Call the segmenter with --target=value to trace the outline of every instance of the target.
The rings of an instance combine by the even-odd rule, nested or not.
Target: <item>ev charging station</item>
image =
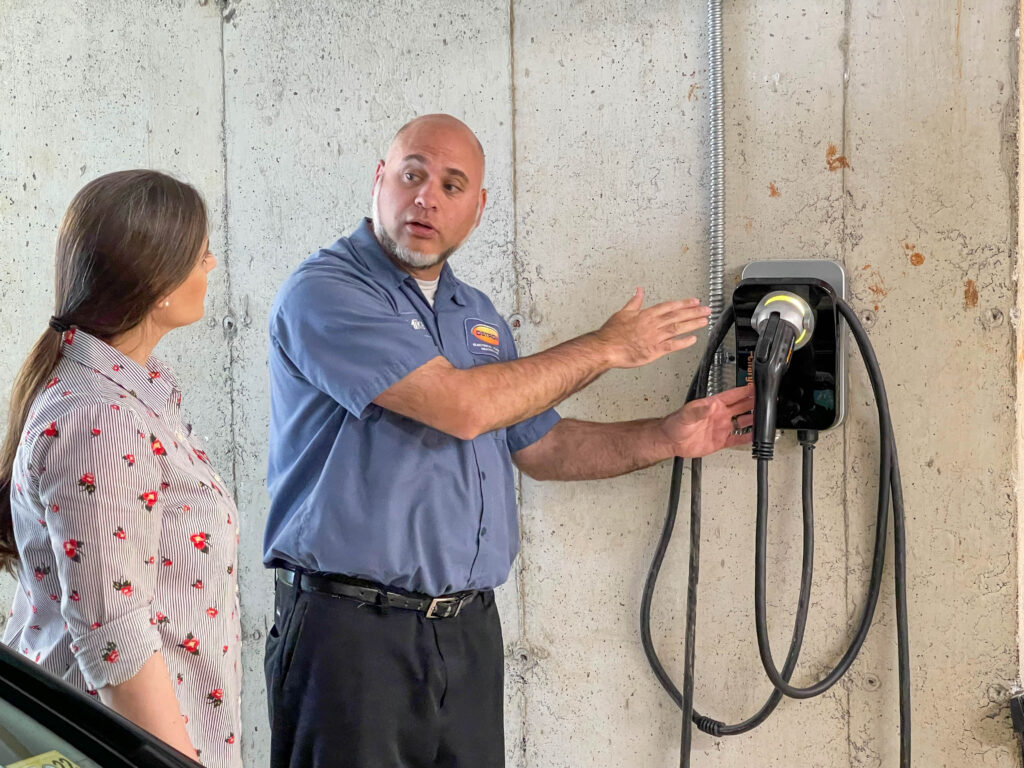
[[[709,341],[687,396],[687,401],[706,396],[712,367],[731,327],[735,326],[735,351],[731,357],[737,386],[753,381],[755,388],[752,455],[756,469],[754,595],[756,638],[763,669],[775,689],[760,710],[741,723],[727,724],[698,712],[694,706],[695,650],[700,554],[702,459],[691,460],[690,496],[691,500],[689,575],[687,596],[683,687],[679,691],[661,664],[651,639],[650,612],[655,585],[674,527],[684,463],[680,457],[674,461],[666,521],[649,572],[641,604],[641,633],[644,649],[655,675],[682,711],[680,767],[689,767],[693,725],[716,738],[743,734],[764,723],[784,698],[805,699],[824,694],[848,672],[867,637],[881,590],[891,504],[895,554],[894,583],[896,602],[899,680],[900,768],[911,768],[910,693],[903,496],[893,431],[882,375],[866,332],[848,303],[845,271],[837,262],[814,260],[755,261],[746,267],[728,305],[712,328]],[[852,334],[869,375],[878,413],[879,454],[878,507],[873,560],[865,604],[849,646],[827,675],[812,685],[800,688],[790,684],[800,657],[812,586],[814,553],[813,452],[820,435],[840,425],[846,413],[848,334]],[[796,430],[802,453],[803,546],[801,580],[792,638],[780,670],[768,639],[766,607],[769,470],[779,430]]]

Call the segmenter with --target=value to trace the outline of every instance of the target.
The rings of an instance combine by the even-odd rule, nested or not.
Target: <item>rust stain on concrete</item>
[[[910,262],[914,267],[919,266],[924,263],[925,259],[924,255],[916,250],[916,245],[908,242],[904,242],[903,247],[908,254]]]
[[[852,168],[846,157],[842,155],[838,155],[838,148],[833,144],[829,144],[826,151],[826,163],[829,171],[834,172],[846,168]]]
[[[781,194],[778,188],[774,182],[770,182],[769,187],[769,197],[780,197]]]
[[[883,298],[888,295],[888,291],[884,283],[884,280],[879,272],[875,271],[872,275],[874,282],[868,285],[868,289],[878,297]]]
[[[979,295],[976,283],[972,279],[968,279],[965,283],[964,290],[964,310],[977,307],[979,300]]]
[[[697,92],[701,87],[698,83],[693,83],[690,87],[687,97],[688,101],[696,101],[698,98]]]

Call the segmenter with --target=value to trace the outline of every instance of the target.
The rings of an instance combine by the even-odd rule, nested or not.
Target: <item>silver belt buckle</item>
[[[459,616],[465,597],[439,597],[433,599],[426,612],[427,619],[452,618]],[[454,604],[454,612],[450,612],[438,613],[438,609],[445,610],[449,609]]]

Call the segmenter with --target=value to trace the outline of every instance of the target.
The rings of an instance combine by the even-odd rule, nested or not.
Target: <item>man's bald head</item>
[[[415,117],[400,128],[394,136],[388,151],[389,158],[406,136],[411,133],[416,134],[432,130],[441,130],[453,137],[458,137],[460,133],[463,139],[471,142],[476,148],[481,165],[481,179],[485,160],[485,153],[481,143],[475,134],[465,123],[451,115],[443,113],[435,113]]]

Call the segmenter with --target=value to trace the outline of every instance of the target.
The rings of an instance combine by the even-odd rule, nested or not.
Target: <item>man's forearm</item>
[[[531,356],[507,362],[486,364],[459,371],[441,355],[420,366],[373,399],[377,405],[462,439],[472,439],[480,434],[520,422],[551,407],[590,383],[610,368],[629,368],[647,364],[665,355],[688,347],[696,341],[692,333],[706,325],[709,311],[695,300],[663,303],[641,310],[643,295],[639,289],[633,298],[598,329]]]
[[[474,400],[477,417],[477,431],[481,433],[515,424],[551,408],[594,381],[612,366],[600,341],[594,334],[586,334],[531,356],[508,362],[480,366],[464,371],[466,389]]]
[[[627,422],[601,423],[563,419],[540,441],[513,456],[518,467],[532,478],[539,480],[586,480],[613,477],[652,465],[673,456],[673,446],[660,427],[662,419],[647,419]]]

